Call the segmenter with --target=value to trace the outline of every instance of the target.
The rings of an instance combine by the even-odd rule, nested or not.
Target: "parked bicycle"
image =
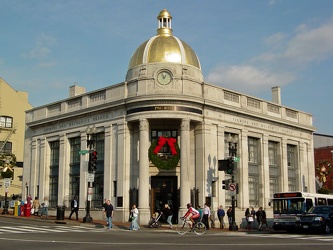
[[[185,218],[181,217],[182,222],[179,223],[176,228],[178,234],[183,235],[187,233],[188,232],[193,232],[198,235],[202,235],[205,233],[206,229],[205,225],[201,222],[200,221],[195,223],[193,226],[193,228],[191,222]]]

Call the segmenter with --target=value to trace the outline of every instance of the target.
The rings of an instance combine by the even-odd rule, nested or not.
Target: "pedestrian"
[[[102,206],[104,210],[103,212],[104,217],[106,220],[106,227],[108,227],[108,219],[105,215],[104,211],[105,211],[105,208],[107,204],[107,200],[108,200],[106,197]]]
[[[229,207],[227,211],[227,216],[228,218],[229,228],[232,224],[232,207]]]
[[[255,228],[256,219],[255,221],[256,216],[256,212],[254,208],[255,207],[251,207],[251,211],[250,212],[253,219],[253,223],[251,223],[253,229],[254,228]]]
[[[71,216],[72,216],[74,212],[76,216],[76,220],[78,220],[78,211],[79,207],[77,197],[75,196],[71,202],[71,212],[69,216],[69,220],[71,220]]]
[[[105,214],[108,221],[108,229],[112,228],[113,227],[112,220],[114,214],[114,210],[113,205],[112,205],[110,200],[108,199],[106,203],[105,210]]]
[[[26,199],[28,205],[31,205],[32,203],[32,198],[30,193],[27,197],[27,201]]]
[[[33,214],[38,216],[38,211],[40,204],[38,198],[39,197],[35,197],[35,199],[33,201],[33,205],[34,213]]]
[[[199,217],[198,221],[202,221],[203,215],[203,210],[199,204],[197,207],[197,211],[198,211],[200,216]]]
[[[172,220],[173,214],[171,210],[171,209],[168,204],[165,204],[163,213],[164,213],[165,216],[167,216],[167,222],[169,226],[169,229],[172,229]]]
[[[42,210],[40,218],[42,219],[44,214],[47,220],[48,216],[48,210],[49,202],[48,197],[44,197],[44,200],[42,204],[41,203],[42,207]]]
[[[210,214],[210,210],[209,206],[205,203],[204,205],[203,212],[203,216],[202,221],[206,227],[207,230],[209,230],[209,222]]]
[[[253,222],[253,218],[252,216],[249,208],[247,208],[245,212],[245,218],[247,222],[247,230],[251,231],[251,223]]]
[[[225,212],[222,205],[220,205],[217,211],[217,216],[219,220],[220,224],[220,229],[223,229],[225,225],[224,224],[224,220]]]
[[[266,217],[266,213],[261,206],[260,208],[259,206],[258,212],[257,210],[256,215],[258,223],[258,230],[261,231],[262,229],[263,224],[265,224],[266,228],[267,231],[269,227],[268,226]]]
[[[140,229],[140,228],[137,221],[138,219],[139,211],[136,206],[137,205],[133,205],[132,208],[131,212],[132,216],[132,219],[130,229],[135,231]]]

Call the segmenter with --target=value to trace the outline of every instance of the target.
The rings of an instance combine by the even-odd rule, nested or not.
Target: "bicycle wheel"
[[[194,227],[193,232],[194,230],[195,234],[199,235],[203,235],[204,234],[206,230],[206,226],[201,222],[198,222]]]
[[[187,224],[189,223],[184,222],[179,224],[178,224],[176,228],[178,234],[183,235],[187,233],[187,231],[191,230],[190,229],[189,225]]]

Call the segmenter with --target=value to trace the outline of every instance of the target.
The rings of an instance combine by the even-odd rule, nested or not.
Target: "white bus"
[[[296,192],[286,192],[282,193],[275,193],[269,205],[273,207],[273,215],[274,219],[273,230],[282,230],[293,231],[295,228],[295,217],[300,214],[307,212],[310,208],[316,205],[333,205],[333,195],[319,194],[314,193]]]

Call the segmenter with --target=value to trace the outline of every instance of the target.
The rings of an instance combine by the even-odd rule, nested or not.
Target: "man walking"
[[[225,212],[222,205],[220,205],[218,209],[217,214],[220,224],[220,229],[223,229],[224,227],[224,220]]]
[[[72,216],[74,212],[76,216],[76,220],[78,220],[78,203],[76,195],[73,200],[71,202],[71,212],[69,216],[69,220],[71,220],[71,216]]]
[[[112,220],[114,212],[113,205],[112,205],[110,200],[108,199],[106,203],[105,209],[105,213],[108,223],[108,229],[112,228],[113,227]]]

